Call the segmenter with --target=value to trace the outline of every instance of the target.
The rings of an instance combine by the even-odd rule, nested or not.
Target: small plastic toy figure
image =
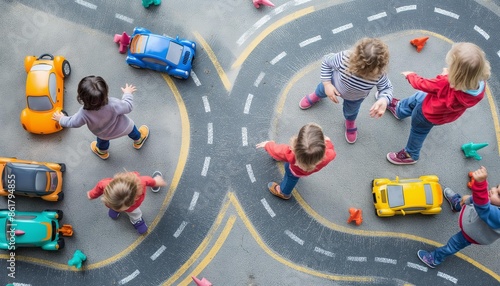
[[[86,255],[81,251],[80,250],[76,250],[73,256],[68,262],[68,266],[73,266],[79,269],[82,267],[82,263],[87,259]]]
[[[119,51],[122,55],[123,54],[127,52],[127,49],[130,43],[131,37],[125,32],[124,31],[121,35],[119,34],[115,34],[114,37],[114,42],[119,44]]]
[[[147,8],[152,4],[156,5],[160,5],[161,4],[161,0],[142,0],[142,3],[143,7]]]
[[[478,143],[476,144],[472,142],[462,145],[461,149],[464,153],[465,157],[468,158],[472,157],[477,160],[481,160],[482,158],[477,152],[477,150],[481,149],[489,145],[487,144],[489,143]]]
[[[193,281],[194,281],[197,286],[212,286],[212,283],[205,278],[202,278],[201,280],[194,276],[192,276]]]
[[[354,221],[358,226],[362,223],[363,219],[362,218],[362,211],[361,209],[351,208],[349,210],[350,216],[348,220],[347,221],[348,224]]]
[[[255,6],[257,9],[261,6],[259,5],[263,5],[272,7],[276,6],[273,3],[268,0],[253,0],[254,7]]]
[[[417,48],[417,52],[421,53],[420,52],[423,48],[425,46],[426,42],[429,38],[430,37],[423,37],[419,38],[416,38],[410,41],[411,44]]]

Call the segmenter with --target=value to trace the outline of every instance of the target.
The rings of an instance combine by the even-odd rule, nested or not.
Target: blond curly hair
[[[361,38],[354,46],[351,51],[347,65],[348,67],[347,71],[351,74],[366,79],[377,80],[382,74],[386,72],[386,69],[389,63],[389,50],[387,45],[379,39],[375,38]]]

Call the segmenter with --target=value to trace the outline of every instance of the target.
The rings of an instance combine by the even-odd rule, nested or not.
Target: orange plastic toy
[[[362,216],[362,211],[361,209],[351,208],[349,210],[350,216],[348,220],[347,219],[347,223],[351,223],[353,221],[357,224],[355,225],[360,225],[362,222],[363,221]]]
[[[425,46],[426,42],[429,38],[430,37],[423,37],[419,38],[416,38],[410,41],[411,44],[417,48],[417,52],[420,52],[423,48]]]
[[[66,236],[72,236],[73,234],[73,229],[71,225],[67,224],[63,224],[61,228],[58,229],[58,231],[61,235]]]
[[[472,188],[472,184],[473,185],[475,181],[472,174],[474,173],[472,171],[468,173],[469,178],[470,176],[470,180],[467,184],[467,187],[470,188]]]

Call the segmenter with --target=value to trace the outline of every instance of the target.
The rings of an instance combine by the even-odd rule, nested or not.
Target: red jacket
[[[452,122],[459,118],[464,113],[466,109],[476,105],[484,96],[486,85],[480,93],[474,96],[468,93],[451,88],[449,84],[447,75],[439,75],[433,79],[425,79],[413,73],[407,75],[407,79],[413,88],[427,93],[422,105],[422,110],[425,117],[428,121],[434,124],[439,125]]]
[[[142,176],[137,172],[133,172],[140,178],[142,189],[142,193],[136,200],[133,205],[128,208],[125,212],[131,212],[139,207],[142,203],[145,197],[146,193],[146,186],[153,187],[157,184],[151,176]],[[91,190],[89,192],[89,198],[93,199],[97,198],[102,195],[107,185],[111,182],[112,178],[105,178],[98,182],[96,186]]]
[[[326,146],[325,154],[323,159],[316,167],[313,171],[309,172],[304,171],[295,164],[296,162],[295,155],[292,150],[290,146],[286,144],[277,144],[273,141],[269,141],[264,148],[268,152],[270,156],[279,161],[284,161],[289,163],[291,172],[297,177],[307,176],[320,170],[336,157],[336,153],[333,145],[330,140],[325,140]]]

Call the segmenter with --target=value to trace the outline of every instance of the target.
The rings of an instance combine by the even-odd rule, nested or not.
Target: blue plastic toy
[[[143,7],[147,8],[152,4],[156,5],[160,5],[161,4],[161,0],[142,0],[142,3]]]
[[[481,149],[489,145],[488,144],[488,143],[477,143],[470,142],[470,143],[463,144],[461,148],[464,153],[465,157],[468,158],[472,157],[477,160],[481,160],[482,158],[477,152],[477,150]]]
[[[68,265],[70,266],[74,266],[78,269],[80,269],[82,267],[82,263],[87,259],[86,255],[81,251],[80,250],[76,250],[73,256],[73,258],[68,261]]]

